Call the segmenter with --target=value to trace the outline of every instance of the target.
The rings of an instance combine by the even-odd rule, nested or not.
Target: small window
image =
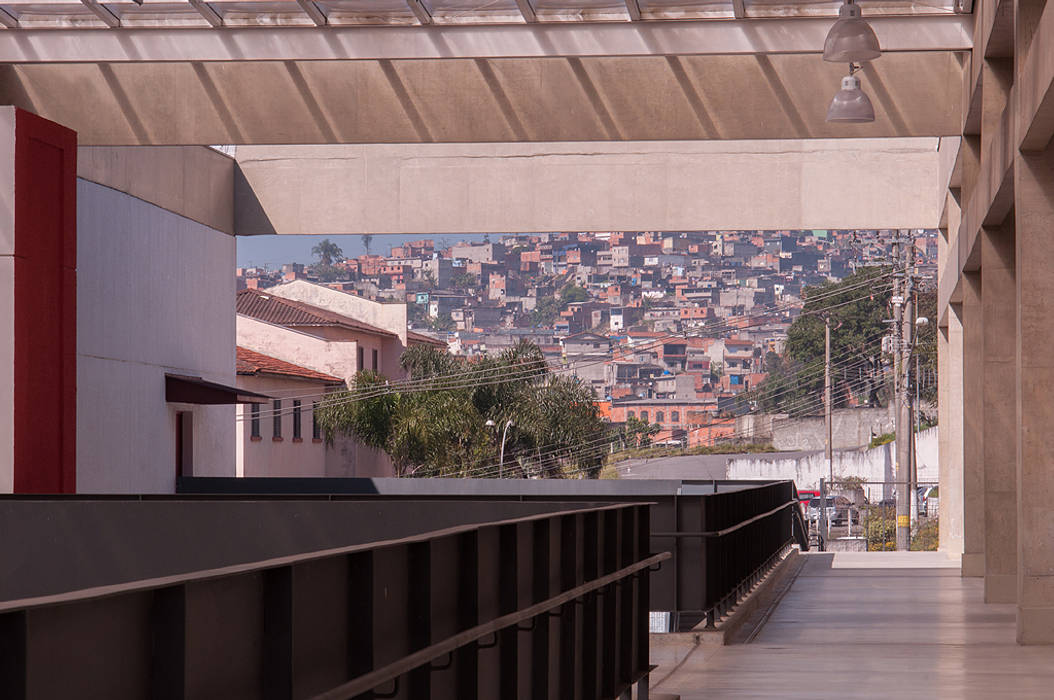
[[[629,410],[628,413],[628,417],[631,418],[635,418],[635,412],[631,410]]]
[[[649,422],[649,413],[646,411],[641,411],[640,415],[640,419],[646,423]]]
[[[675,423],[679,423],[680,421],[679,411],[672,411],[671,414],[671,422]]]
[[[282,404],[281,400],[273,400],[273,439],[278,440],[282,440],[282,427],[281,414]]]
[[[664,412],[661,412],[661,411],[656,413],[656,422],[659,423],[663,423],[665,422],[664,417]]]
[[[379,365],[378,350],[373,348],[372,353],[372,368],[375,372],[379,370]]]
[[[293,400],[293,439],[296,441],[302,440],[301,427],[302,409],[301,411],[302,402],[299,400]]]
[[[360,372],[365,369],[364,348],[359,345],[357,353],[357,368]]]
[[[317,402],[312,402],[312,422],[313,440],[321,440],[321,427],[317,417],[317,413],[319,405]]]
[[[251,438],[260,438],[260,404],[254,402],[251,406]]]

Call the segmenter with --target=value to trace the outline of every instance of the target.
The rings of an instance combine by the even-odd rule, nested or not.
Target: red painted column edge
[[[58,280],[60,329],[52,341],[61,347],[61,362],[58,368],[57,389],[52,396],[33,395],[19,380],[31,358],[19,357],[18,336],[31,324],[51,311],[43,307],[35,290],[37,281],[15,272],[15,328],[16,346],[14,390],[15,430],[14,438],[15,492],[42,491],[39,486],[25,488],[34,483],[34,475],[29,471],[50,467],[57,477],[51,479],[46,491],[65,493],[76,493],[76,344],[77,336],[76,291],[77,239],[76,220],[76,177],[77,135],[74,131],[18,108],[15,117],[15,255],[18,266],[20,254],[20,231],[27,220],[44,215],[58,215],[61,221],[60,266],[53,278]],[[62,202],[56,204],[58,212],[36,212],[29,206],[25,184],[37,165],[30,155],[30,140],[37,140],[54,146],[62,151],[61,168]],[[27,442],[37,437],[25,427],[35,405],[43,401],[58,402],[61,408],[58,436],[61,441],[59,465],[36,465],[23,457]]]

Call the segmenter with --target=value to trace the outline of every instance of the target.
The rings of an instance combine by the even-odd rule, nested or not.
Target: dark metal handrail
[[[363,675],[322,694],[315,696],[315,700],[343,700],[354,697],[384,684],[459,648],[477,641],[500,630],[516,625],[525,620],[535,618],[582,596],[614,583],[618,583],[642,570],[650,568],[670,558],[670,553],[662,552],[593,580],[514,613],[508,614],[462,632],[401,658],[397,661]]]
[[[569,504],[515,518],[502,507],[480,509],[495,519],[433,530],[409,536],[302,553],[43,596],[25,597],[0,603],[0,697],[91,695],[110,698],[223,696],[278,698],[307,697],[515,697],[519,692],[595,700],[617,696],[648,675],[648,605],[651,573],[672,555],[649,549],[649,503]],[[92,655],[55,652],[91,644]],[[419,517],[428,518],[428,504],[411,501]],[[230,658],[215,652],[220,648],[232,650]]]
[[[740,529],[777,513],[791,506],[796,506],[799,502],[796,500],[791,500],[772,509],[735,525],[722,530],[710,531],[693,531],[675,532],[653,532],[651,536],[660,537],[719,537],[730,534]]]
[[[463,525],[431,531],[398,539],[385,540],[322,550],[176,575],[146,579],[124,583],[89,588],[46,596],[0,601],[0,613],[12,610],[24,610],[38,607],[78,602],[173,586],[205,581],[267,569],[306,563],[331,557],[425,542],[441,537],[451,536],[477,530],[482,526],[493,527],[512,524],[529,523],[582,512],[582,509],[570,509],[495,521]],[[615,504],[589,507],[590,511],[599,512],[623,509],[625,505]]]

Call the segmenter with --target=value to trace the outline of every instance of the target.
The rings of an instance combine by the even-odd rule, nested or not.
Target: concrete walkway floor
[[[961,578],[957,563],[939,552],[809,553],[798,576],[751,643],[721,647],[653,644],[651,686],[652,697],[675,693],[684,700],[698,698],[960,698],[1054,698],[1054,647],[1021,647],[1015,643],[1015,605],[984,605],[982,580]]]

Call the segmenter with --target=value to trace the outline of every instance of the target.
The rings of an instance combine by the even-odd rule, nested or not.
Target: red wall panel
[[[76,485],[76,133],[70,130],[19,109],[16,114],[15,139],[14,404],[14,491],[18,493],[75,493]]]

